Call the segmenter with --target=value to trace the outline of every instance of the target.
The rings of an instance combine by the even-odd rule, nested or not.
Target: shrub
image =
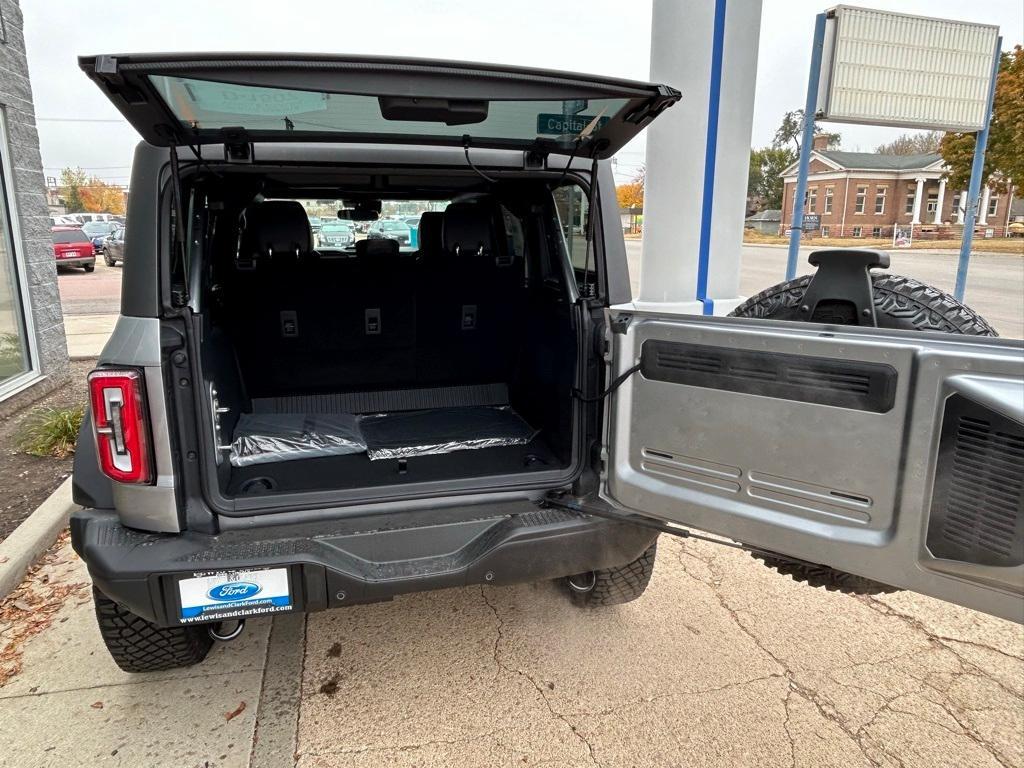
[[[48,456],[63,458],[74,452],[76,439],[84,416],[84,404],[67,408],[44,407],[35,409],[28,417],[20,432],[18,446],[20,450],[31,455],[43,457]]]

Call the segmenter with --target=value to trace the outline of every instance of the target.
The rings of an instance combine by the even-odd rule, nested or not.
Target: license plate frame
[[[291,612],[298,609],[292,570],[288,565],[267,567],[209,570],[174,575],[172,591],[176,623],[183,625],[235,620],[245,618]]]

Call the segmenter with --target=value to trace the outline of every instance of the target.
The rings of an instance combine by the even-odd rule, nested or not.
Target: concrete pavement
[[[177,768],[423,766],[922,766],[1019,766],[1024,762],[1024,631],[1017,625],[906,593],[858,599],[800,586],[770,571],[743,553],[662,535],[652,586],[639,601],[613,609],[579,611],[553,583],[497,588],[478,586],[401,597],[395,601],[300,617],[253,621],[239,641],[216,648],[204,664],[189,670],[141,676],[119,672],[103,650],[94,624],[83,566],[64,543],[32,580],[31,592],[44,594],[62,584],[76,584],[49,628],[25,641],[21,672],[0,688],[0,765],[173,766]]]

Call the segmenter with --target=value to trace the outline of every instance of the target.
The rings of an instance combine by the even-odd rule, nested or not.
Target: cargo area
[[[215,217],[239,223],[212,233],[200,341],[202,373],[212,429],[218,489],[224,497],[412,486],[442,490],[448,485],[485,487],[569,475],[575,460],[574,389],[578,350],[577,325],[568,285],[573,271],[559,243],[558,214],[547,187],[539,187],[547,202],[531,220],[529,200],[519,208],[495,195],[474,195],[434,204],[414,221],[409,244],[386,236],[354,237],[350,243],[333,246],[312,231],[307,210],[295,199],[259,199]]]

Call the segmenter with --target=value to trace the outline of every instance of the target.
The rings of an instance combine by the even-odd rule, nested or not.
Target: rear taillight
[[[147,484],[152,481],[150,438],[142,375],[140,371],[131,369],[96,369],[88,375],[94,429],[101,471],[113,480],[124,483]]]

